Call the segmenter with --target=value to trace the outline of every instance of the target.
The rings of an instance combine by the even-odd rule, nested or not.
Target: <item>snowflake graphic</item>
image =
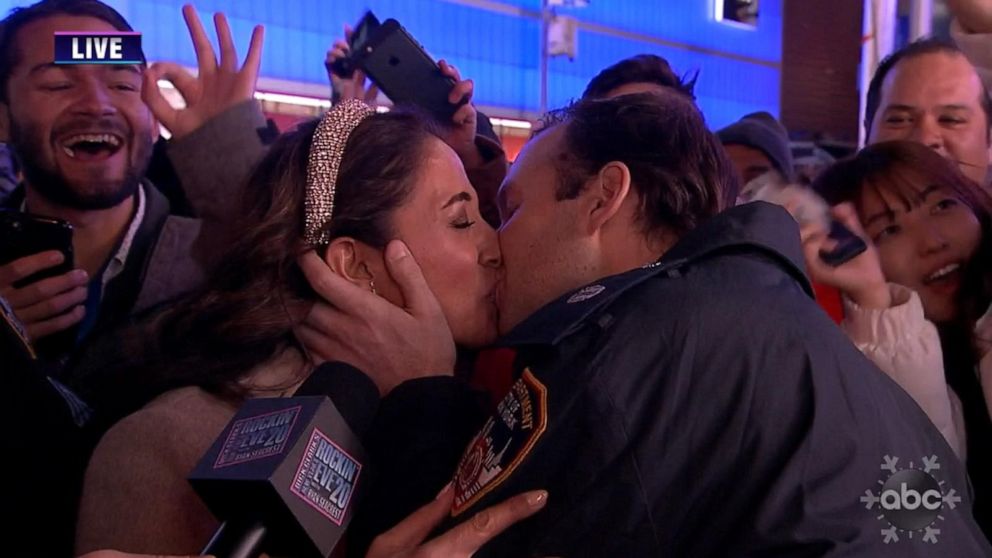
[[[941,469],[937,456],[921,457],[922,469],[910,462],[908,467],[899,467],[899,457],[885,455],[879,469],[889,474],[879,482],[878,492],[869,489],[859,498],[867,510],[879,510],[878,520],[886,522],[888,526],[879,530],[885,544],[898,543],[902,535],[910,539],[917,533],[921,534],[923,543],[936,544],[941,530],[934,525],[945,518],[939,513],[945,508],[953,510],[962,499],[953,488],[945,489],[945,483],[936,479],[933,474]],[[916,499],[905,503],[909,485],[909,496]],[[936,501],[939,493],[939,507]]]

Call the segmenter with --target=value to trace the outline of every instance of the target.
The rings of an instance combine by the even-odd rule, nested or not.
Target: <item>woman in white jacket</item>
[[[914,397],[962,459],[966,461],[976,492],[976,516],[988,536],[992,531],[992,362],[992,318],[981,319],[992,300],[992,197],[939,154],[922,144],[901,141],[876,144],[826,170],[813,185],[833,208],[834,217],[867,240],[867,252],[838,267],[828,266],[819,256],[820,251],[830,251],[834,244],[822,230],[804,229],[804,245],[809,273],[815,281],[837,287],[845,296],[845,316],[842,327],[864,353]]]

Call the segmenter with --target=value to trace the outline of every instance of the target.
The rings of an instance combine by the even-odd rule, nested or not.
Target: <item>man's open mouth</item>
[[[120,136],[114,134],[104,133],[92,134],[85,133],[70,135],[60,141],[60,146],[65,154],[72,159],[88,161],[106,159],[113,155],[120,149],[124,142]]]

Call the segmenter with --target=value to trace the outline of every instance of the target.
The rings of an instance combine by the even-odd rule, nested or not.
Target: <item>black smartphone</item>
[[[4,265],[20,258],[52,250],[61,252],[63,256],[62,263],[39,271],[14,283],[13,288],[21,288],[41,280],[67,273],[74,268],[73,237],[73,230],[71,225],[65,221],[47,218],[12,210],[0,210],[0,265]],[[44,354],[62,354],[74,346],[78,332],[78,327],[72,327],[45,337],[32,343],[38,352]]]
[[[824,262],[833,267],[838,267],[856,257],[867,250],[867,246],[863,239],[851,232],[848,228],[838,221],[831,219],[831,227],[828,237],[838,242],[837,246],[829,252],[820,251],[820,257]]]
[[[788,184],[776,171],[770,171],[749,181],[742,189],[740,196],[743,202],[760,200],[781,205],[785,207],[792,206],[791,212],[794,218],[802,225],[809,222],[815,222],[821,219],[829,220],[830,226],[828,237],[838,242],[837,246],[829,252],[821,251],[820,258],[827,264],[833,267],[840,266],[861,254],[868,248],[865,241],[853,233],[841,223],[830,217],[827,203],[807,187]]]
[[[353,52],[354,60],[394,104],[413,104],[430,113],[442,124],[449,124],[455,112],[467,99],[455,104],[448,102],[448,96],[456,83],[453,79],[441,73],[440,67],[427,53],[423,47],[394,19],[387,19],[360,49]]]
[[[61,264],[42,270],[12,284],[16,289],[43,279],[67,273],[73,269],[72,225],[64,221],[46,218],[12,210],[0,210],[0,265],[4,265],[18,259],[42,252],[54,250],[62,253],[65,259]]]
[[[330,65],[330,71],[340,78],[349,79],[353,76],[356,66],[353,59],[354,53],[361,49],[368,41],[373,32],[378,29],[381,25],[378,19],[371,11],[367,11],[353,29],[351,37],[349,41],[350,56],[338,59],[334,63]]]

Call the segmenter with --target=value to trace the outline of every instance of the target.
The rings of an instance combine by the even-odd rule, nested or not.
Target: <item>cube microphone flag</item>
[[[310,558],[329,557],[347,527],[364,487],[366,476],[366,459],[360,438],[370,427],[378,402],[378,390],[360,371],[344,363],[334,362],[320,365],[292,397],[251,399],[245,402],[190,475],[189,481],[214,515],[223,523],[203,552],[222,558],[255,558],[262,553]]]

